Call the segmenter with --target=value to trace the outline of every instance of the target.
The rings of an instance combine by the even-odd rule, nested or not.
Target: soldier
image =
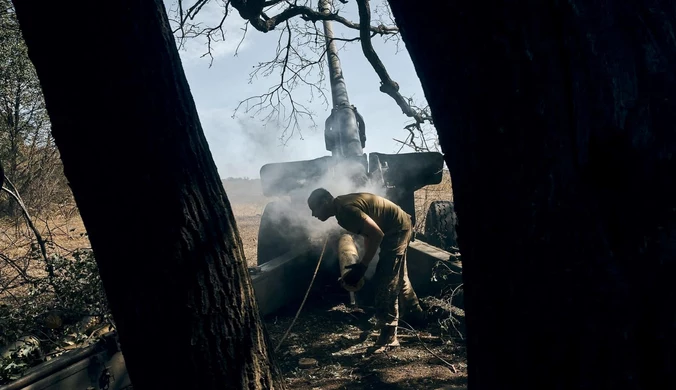
[[[349,232],[363,236],[365,244],[365,252],[361,261],[347,268],[351,268],[342,278],[344,283],[354,286],[363,278],[369,264],[380,246],[379,260],[372,279],[375,284],[375,314],[377,322],[376,328],[381,331],[375,346],[382,347],[398,347],[397,330],[401,307],[402,315],[407,313],[414,322],[424,321],[424,314],[409,280],[406,266],[406,251],[412,236],[412,228],[411,217],[394,203],[382,197],[369,193],[355,193],[334,197],[326,189],[318,188],[312,192],[308,199],[308,204],[313,216],[324,222],[334,215],[338,224]]]

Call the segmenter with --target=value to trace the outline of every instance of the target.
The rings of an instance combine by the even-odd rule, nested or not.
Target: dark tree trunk
[[[54,136],[64,164],[64,169],[88,232],[116,323],[128,370],[136,389],[260,389],[283,388],[282,379],[271,360],[233,214],[206,142],[161,1],[85,1],[69,2],[14,0],[17,14],[32,59],[42,85]]]
[[[463,258],[468,337],[469,389],[675,389],[676,247],[676,40],[676,7],[669,1],[452,1],[441,16],[430,18],[430,9],[412,1],[390,0],[391,7],[428,98],[452,178],[459,224],[459,243]]]

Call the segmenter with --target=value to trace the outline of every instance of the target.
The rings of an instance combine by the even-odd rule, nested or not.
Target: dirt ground
[[[323,294],[313,291],[304,308],[277,352],[277,361],[290,389],[306,390],[317,389],[466,389],[467,378],[464,342],[459,333],[449,333],[433,322],[426,329],[414,330],[401,323],[399,330],[400,347],[381,353],[374,353],[373,348],[377,335],[372,329],[371,308],[351,308],[346,305],[349,301],[347,294]],[[274,347],[278,346],[293,320],[297,308],[289,308],[287,312],[265,321]]]
[[[233,203],[231,204],[234,213],[237,225],[241,238],[246,259],[249,266],[253,266],[257,265],[257,254],[258,232],[261,216],[264,210],[265,203]]]
[[[401,347],[382,354],[372,354],[371,350],[377,336],[371,329],[372,308],[349,308],[349,294],[332,286],[319,286],[313,288],[304,307],[276,354],[279,367],[287,381],[289,389],[307,390],[316,389],[466,389],[466,353],[461,333],[455,328],[445,329],[440,322],[447,323],[446,318],[432,315],[429,326],[417,331],[407,330],[404,324],[400,325],[399,335]],[[248,181],[224,181],[236,219],[249,265],[255,265],[258,227],[267,200],[257,190],[258,181]],[[423,217],[430,202],[437,199],[452,200],[449,179],[446,174],[443,182],[416,193],[417,214]],[[273,348],[277,347],[294,319],[298,307],[290,307],[266,320]],[[419,217],[416,225],[420,229],[424,224],[424,218]]]

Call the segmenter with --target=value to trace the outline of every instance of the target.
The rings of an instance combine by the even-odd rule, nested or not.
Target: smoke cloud
[[[384,196],[386,189],[382,182],[368,179],[365,168],[361,164],[342,161],[331,166],[323,175],[308,182],[302,187],[290,193],[288,197],[279,197],[278,201],[284,202],[288,210],[278,213],[269,213],[262,218],[272,219],[273,224],[280,226],[279,234],[283,235],[285,240],[297,240],[299,236],[308,237],[311,245],[320,247],[328,237],[330,241],[329,250],[335,251],[338,235],[347,232],[340,227],[334,216],[323,222],[313,217],[306,201],[311,192],[317,188],[326,188],[334,197],[350,193],[361,192],[366,192]],[[328,256],[325,260],[325,268],[334,268],[338,271],[337,257]],[[378,256],[369,265],[366,276],[369,280],[376,268]],[[364,240],[357,236],[355,240],[359,250],[360,256],[364,253]],[[284,178],[280,177],[264,177],[272,182],[283,182]],[[265,240],[265,236],[258,239]]]

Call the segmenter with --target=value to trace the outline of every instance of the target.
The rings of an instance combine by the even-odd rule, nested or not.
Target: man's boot
[[[396,347],[400,345],[397,336],[397,326],[383,326],[380,331],[379,337],[375,344],[376,346],[381,347]]]

